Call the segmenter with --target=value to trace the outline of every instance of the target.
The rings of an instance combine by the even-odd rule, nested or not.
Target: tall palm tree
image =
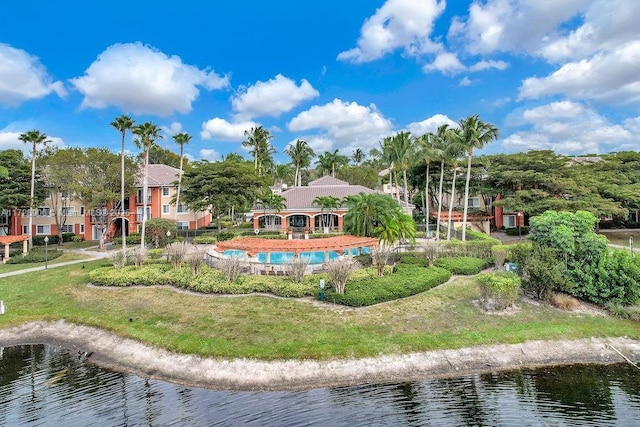
[[[460,157],[462,157],[466,148],[465,144],[463,143],[460,129],[452,129],[448,134],[446,149],[449,160],[452,161],[452,184],[450,196],[449,211],[447,229],[447,240],[451,240],[452,217],[454,201],[455,201],[455,187],[458,165]]]
[[[295,173],[294,186],[297,187],[301,186],[301,172],[302,168],[309,167],[312,158],[315,157],[315,153],[305,140],[297,139],[294,144],[291,144],[283,151],[291,157],[291,159],[295,166]]]
[[[394,156],[397,166],[401,168],[403,176],[404,197],[405,211],[408,211],[409,205],[408,196],[409,198],[409,192],[407,184],[407,177],[406,173],[408,166],[410,156],[411,157],[413,150],[413,139],[409,132],[404,131],[396,134],[392,139],[392,144]]]
[[[270,217],[274,215],[267,215],[267,211],[271,210],[277,213],[281,212],[286,206],[286,199],[282,196],[278,194],[275,194],[269,190],[267,190],[260,200],[265,214],[265,225],[267,229],[273,228],[270,226],[276,223],[271,224]]]
[[[427,228],[426,232],[427,238],[429,235],[429,216],[430,200],[429,189],[430,165],[432,161],[440,159],[442,156],[442,150],[436,145],[436,135],[430,132],[421,136],[418,140],[421,150],[421,154],[426,163],[425,184],[425,212]]]
[[[480,149],[493,140],[498,138],[498,129],[492,124],[483,122],[478,115],[474,115],[460,121],[461,138],[463,143],[466,147],[467,159],[467,171],[465,187],[462,235],[462,241],[466,240],[466,231],[468,207],[469,191],[472,157],[474,148]]]
[[[184,145],[188,143],[192,138],[187,132],[182,132],[174,135],[173,136],[174,141],[180,145],[180,168],[177,191],[176,194],[176,201],[175,218],[177,221],[177,216],[180,196],[182,176],[183,171],[184,149]]]
[[[381,143],[381,148],[382,158],[384,162],[388,165],[389,175],[389,186],[391,187],[394,182],[394,176],[395,178],[395,193],[394,197],[398,202],[400,201],[398,181],[397,180],[397,167],[395,155],[395,152],[393,148],[393,137],[385,137]]]
[[[157,125],[150,122],[146,122],[143,124],[132,127],[132,132],[140,138],[135,140],[137,147],[144,149],[144,166],[143,189],[143,209],[141,235],[141,248],[145,248],[145,233],[147,217],[148,172],[149,154],[149,150],[158,138],[163,138],[159,135],[160,129]]]
[[[327,175],[329,170],[331,172],[331,176],[335,177],[336,170],[341,166],[344,166],[348,164],[348,160],[347,156],[340,155],[337,149],[332,152],[327,151],[318,157],[316,164],[318,164],[323,173],[323,175]]]
[[[46,135],[35,129],[19,135],[19,140],[26,144],[32,144],[31,174],[30,197],[29,229],[29,248],[31,248],[33,244],[32,236],[33,216],[33,212],[35,208],[34,192],[35,188],[35,171],[37,148],[39,144],[45,145],[49,142],[51,142]]]
[[[363,150],[360,148],[356,148],[353,153],[352,155],[352,159],[357,167],[358,166],[359,166],[361,162],[363,162],[365,158],[365,154]]]
[[[261,126],[258,126],[249,130],[245,130],[244,135],[248,138],[241,143],[245,147],[250,147],[250,153],[254,158],[254,169],[258,175],[262,175],[265,169],[265,164],[272,163],[273,158],[272,155],[276,152],[270,141],[273,138],[268,131]]]
[[[436,239],[440,240],[440,232],[442,208],[443,188],[445,164],[448,156],[447,147],[450,141],[452,129],[449,129],[448,123],[439,126],[436,132],[434,142],[435,147],[439,150],[440,170],[439,188],[438,197],[438,210],[436,228]]]
[[[333,196],[318,196],[311,202],[321,208],[321,221],[324,233],[328,233],[330,227],[333,220],[332,214],[334,210],[339,208],[342,204],[342,200],[340,198]],[[325,215],[325,210],[329,213]]]
[[[125,203],[125,139],[127,130],[131,130],[134,125],[134,121],[130,116],[122,115],[109,124],[120,132],[122,137],[121,142],[121,200],[122,220],[121,224],[122,232],[122,250],[126,251],[126,238],[125,213],[124,209]]]

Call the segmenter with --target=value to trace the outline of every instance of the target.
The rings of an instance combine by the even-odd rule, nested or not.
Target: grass
[[[69,322],[102,328],[123,337],[133,338],[154,346],[177,352],[224,358],[248,357],[266,360],[283,359],[324,359],[373,356],[502,343],[514,343],[537,339],[575,339],[589,337],[625,336],[640,339],[640,329],[637,322],[611,317],[595,317],[570,313],[550,307],[534,306],[519,302],[520,310],[511,316],[486,315],[471,303],[478,297],[478,288],[474,277],[465,277],[415,296],[363,309],[354,310],[341,307],[317,306],[305,301],[262,296],[216,297],[178,293],[166,288],[133,288],[111,289],[87,287],[88,273],[93,267],[109,265],[107,260],[87,262],[84,269],[79,265],[60,267],[46,272],[35,272],[0,280],[0,293],[7,309],[6,315],[0,317],[0,329],[32,321],[56,321],[63,317]]]
[[[45,265],[45,262],[39,262],[35,263],[15,264],[0,264],[0,274],[5,273],[37,267]],[[52,260],[48,261],[48,265],[52,265],[57,264],[63,262],[79,260],[87,259],[92,258],[88,255],[81,254],[75,253],[63,253],[61,256]],[[22,256],[18,254],[13,256]]]
[[[628,248],[629,246],[629,237],[632,236],[633,238],[633,248],[640,248],[640,229],[626,229],[624,230],[619,230],[602,232],[601,234],[605,236],[609,241],[609,243],[619,245]]]

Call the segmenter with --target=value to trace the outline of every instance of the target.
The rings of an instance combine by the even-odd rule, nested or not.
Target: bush
[[[552,305],[563,310],[574,310],[578,305],[578,300],[572,296],[562,293],[553,293],[550,297],[550,301]]]
[[[487,260],[473,257],[458,257],[454,258],[439,258],[434,262],[434,266],[440,267],[449,270],[452,274],[465,275],[474,275],[479,273],[487,266],[488,262]]]
[[[127,245],[139,245],[141,242],[141,234],[139,233],[132,233],[126,236],[126,241]],[[121,245],[122,243],[122,238],[120,237],[114,237],[112,242],[116,245]]]
[[[495,267],[497,269],[502,269],[507,258],[509,250],[509,245],[496,245],[491,248]]]
[[[548,299],[554,290],[568,291],[571,287],[571,282],[567,279],[566,272],[566,268],[562,260],[558,259],[554,250],[550,248],[543,248],[537,245],[513,245],[516,247],[511,248],[511,255],[513,259],[518,265],[518,273],[522,279],[522,288],[524,292],[538,299]]]
[[[58,233],[53,235],[44,236],[46,235],[40,235],[32,236],[32,241],[34,246],[45,246],[44,238],[47,237],[49,238],[48,245],[59,244],[59,237]],[[73,233],[62,233],[63,242],[69,242],[74,240],[75,234]]]
[[[186,256],[186,261],[190,268],[192,274],[195,276],[199,275],[202,269],[204,263],[204,259],[207,251],[201,250],[195,250]]]
[[[194,239],[193,237],[193,243],[196,244],[213,244],[217,242],[217,238],[215,234],[216,233],[207,233],[195,237]]]
[[[315,233],[310,233],[309,235],[309,239],[316,239],[334,237],[341,236],[345,234],[346,233],[340,232],[333,232],[325,234],[320,231],[320,233],[317,229]]]
[[[353,271],[358,268],[358,264],[354,261],[348,258],[345,258],[327,263],[327,269],[329,276],[329,282],[335,292],[339,294],[344,294],[347,280]],[[383,268],[379,270],[383,271]]]
[[[295,257],[285,263],[285,269],[290,278],[296,283],[302,282],[306,269],[309,264],[309,258],[303,257]]]
[[[523,236],[528,235],[530,230],[528,226],[523,226],[521,227],[509,228],[505,230],[505,234],[509,236]]]
[[[84,241],[84,239],[83,237],[78,235],[74,235],[72,238],[72,241],[75,242],[80,242]]]
[[[234,232],[228,231],[222,231],[218,234],[216,234],[218,241],[224,241],[233,239],[236,235]]]
[[[178,243],[173,243],[166,246],[165,250],[167,254],[167,257],[175,269],[180,270],[182,263],[186,256],[187,252],[187,244],[184,242],[176,242]]]
[[[397,271],[393,274],[378,277],[375,269],[370,267],[370,273],[365,276],[363,271],[356,280],[355,275],[347,284],[345,294],[339,294],[331,290],[327,291],[325,299],[330,302],[351,306],[367,306],[414,295],[426,291],[447,281],[451,275],[449,271],[436,267],[426,268],[402,264],[397,267]]]
[[[428,260],[426,257],[413,253],[403,254],[400,257],[400,263],[409,265],[413,265],[417,266],[426,267],[428,266]]]
[[[28,254],[24,256],[19,255],[13,256],[7,260],[7,264],[18,264],[35,263],[49,261],[56,258],[60,257],[63,253],[63,251],[57,249],[33,248]]]
[[[621,318],[632,319],[630,320],[640,321],[640,306],[625,306],[621,304],[617,303],[608,303],[605,307],[608,312],[612,315]]]
[[[494,272],[490,273],[478,274],[478,280],[480,284],[480,293],[483,306],[486,310],[502,310],[507,308],[514,304],[517,299],[521,283],[521,279],[515,274],[507,272]]]

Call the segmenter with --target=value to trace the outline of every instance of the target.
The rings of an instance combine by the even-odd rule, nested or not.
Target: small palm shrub
[[[480,289],[481,301],[484,309],[489,310],[502,310],[507,308],[514,304],[517,299],[521,282],[520,278],[515,274],[508,272],[493,272],[478,275],[478,281],[480,285]]]

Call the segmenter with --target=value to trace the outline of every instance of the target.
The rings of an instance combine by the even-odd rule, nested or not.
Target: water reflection
[[[596,425],[640,425],[640,371],[628,365],[602,366],[580,366],[468,376],[459,378],[392,384],[376,384],[285,392],[242,392],[206,390],[181,386],[101,369],[78,358],[77,354],[52,346],[34,345],[4,348],[0,354],[0,425],[187,425],[191,426],[220,425],[347,425],[351,426],[368,425]]]

